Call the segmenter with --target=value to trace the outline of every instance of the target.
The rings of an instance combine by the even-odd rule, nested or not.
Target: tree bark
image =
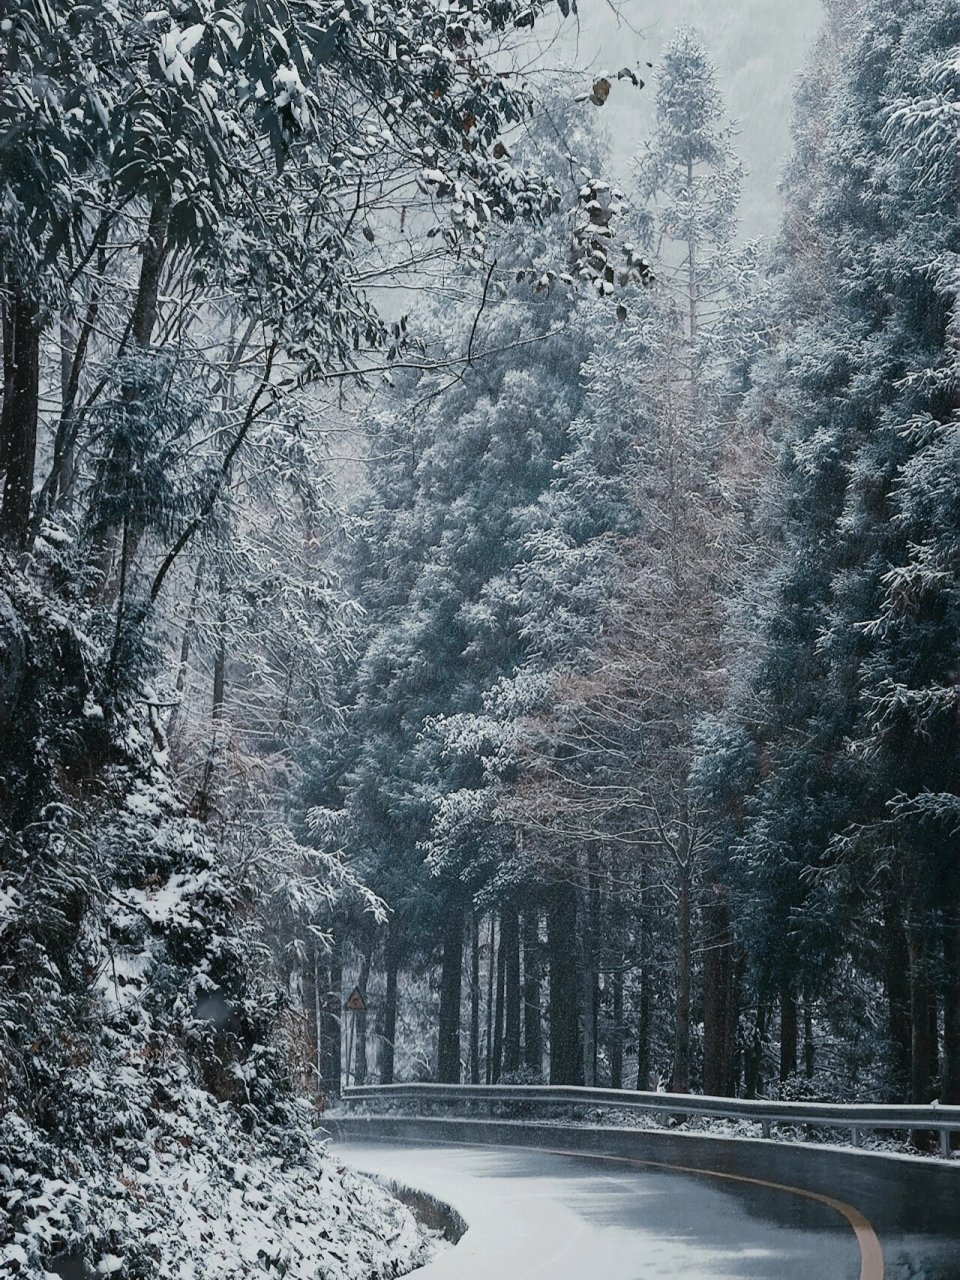
[[[321,998],[321,1019],[322,1069],[325,1090],[330,1097],[339,1097],[343,1070],[342,1053],[342,987],[343,983],[342,944],[339,934],[335,930],[331,951],[328,957],[326,979]]]
[[[911,1020],[910,958],[901,907],[893,887],[889,886],[883,894],[883,967],[889,1050],[892,1100],[902,1102],[911,1094],[912,1029]]]
[[[575,940],[577,924],[577,902],[575,887],[567,882],[553,886],[548,916],[550,1084],[582,1084],[582,1062],[580,1040],[580,1014]]]
[[[195,632],[201,584],[203,575],[204,561],[202,557],[197,562],[191,594],[182,634],[178,667],[174,690],[175,702],[167,728],[167,736],[175,756],[177,741],[185,714],[184,697],[189,669],[189,661]]]
[[[463,950],[465,913],[462,903],[450,900],[447,905],[443,927],[438,1046],[437,1076],[440,1083],[459,1083],[461,1074],[460,1041]]]
[[[496,952],[496,991],[494,1011],[493,1039],[491,1077],[493,1083],[499,1083],[502,1075],[504,1022],[505,984],[506,956],[503,913],[501,909],[500,915],[498,937]]]
[[[804,1043],[804,1073],[807,1080],[812,1080],[815,1073],[816,1048],[814,1039],[813,1024],[813,1001],[807,992],[804,997],[803,1008]]]
[[[480,1000],[481,994],[480,971],[480,921],[475,911],[470,918],[470,1015],[469,1038],[469,1068],[470,1082],[475,1085],[480,1083]]]
[[[930,1054],[931,1060],[930,1069],[931,1081],[935,1081],[940,1077],[941,1069],[939,1034],[939,991],[931,973],[929,992],[929,1017],[930,1023],[929,1032]]]
[[[623,1056],[624,1036],[623,1013],[623,970],[619,966],[612,975],[613,996],[612,1003],[612,1028],[609,1047],[611,1083],[611,1088],[618,1089],[623,1088]]]
[[[702,909],[703,936],[703,1090],[707,1096],[725,1096],[731,1091],[733,1070],[730,1028],[734,998],[733,984],[734,970],[730,918],[722,886],[715,884],[708,886]]]
[[[150,346],[158,312],[159,289],[168,246],[168,230],[171,198],[167,195],[156,200],[151,210],[146,236],[141,247],[141,266],[136,297],[131,322],[131,335],[136,345],[144,350]]]
[[[493,1082],[494,1062],[494,991],[496,960],[496,912],[490,911],[487,983],[486,1042],[485,1082],[489,1085]]]
[[[933,1048],[930,1035],[931,1025],[931,1000],[929,963],[925,941],[920,931],[909,927],[907,934],[910,982],[911,1027],[912,1031],[911,1052],[910,1101],[916,1104],[925,1104],[931,1100],[931,1085],[933,1073]]]
[[[642,973],[639,1001],[637,1040],[637,1076],[636,1087],[638,1091],[646,1091],[657,1088],[652,1079],[653,1075],[650,1050],[652,1011],[652,1003],[649,973]]]
[[[641,900],[639,930],[639,976],[640,988],[638,1006],[637,1051],[637,1077],[636,1086],[638,1091],[647,1091],[651,1086],[652,1067],[650,1049],[653,1004],[652,995],[652,933],[648,902],[643,899],[646,892],[646,875],[641,871]]]
[[[367,1012],[366,1008],[356,1011],[354,1015],[356,1044],[355,1042],[353,1080],[356,1085],[365,1084],[368,1071],[367,1036]],[[362,925],[361,944],[361,958],[358,975],[357,987],[366,1006],[367,992],[372,964],[373,932],[369,918],[365,918]]]
[[[399,933],[395,916],[391,916],[387,929],[385,948],[385,989],[384,1002],[380,1032],[380,1051],[379,1056],[380,1082],[384,1084],[394,1083],[395,1065],[395,1049],[397,1018],[397,983],[399,964]]]
[[[685,851],[678,864],[675,1034],[672,1092],[687,1093],[690,1089],[691,1008],[692,992],[692,870],[689,857],[689,851]]]
[[[309,935],[306,941],[301,984],[304,1023],[309,1070],[309,1078],[310,1088],[314,1090],[318,1088],[320,1073],[319,1033],[316,943]]]
[[[224,749],[224,735],[227,651],[226,644],[226,584],[222,570],[219,581],[220,604],[217,631],[217,641],[214,658],[211,717],[211,735],[200,783],[194,803],[194,811],[200,822],[208,822],[213,810],[214,788],[221,755]],[[119,626],[123,604],[125,572],[122,572],[117,614]],[[124,545],[122,564],[126,563],[126,549]]]
[[[790,1076],[796,1074],[798,1061],[798,1012],[796,995],[787,984],[783,984],[780,996],[781,1022],[779,1077],[782,1085]]]
[[[514,1074],[519,1070],[521,1057],[521,1003],[520,943],[518,913],[515,905],[509,904],[503,908],[501,915],[502,940],[504,945],[505,959],[503,1072]]]
[[[39,306],[11,284],[9,298],[3,308],[3,365],[4,381],[2,405],[0,409],[0,469],[5,473],[0,518],[0,539],[15,549],[24,548],[28,536],[35,469],[39,412],[39,384],[41,327]]]
[[[745,1054],[744,1085],[745,1098],[752,1099],[759,1096],[763,1083],[763,1055],[767,1023],[767,1009],[764,1003],[758,1004],[756,1021],[752,1041]]]
[[[524,1064],[540,1076],[543,1068],[543,1047],[541,997],[540,948],[539,932],[540,926],[540,914],[538,908],[530,907],[524,912],[523,921],[524,1020]]]
[[[142,351],[149,350],[159,311],[159,292],[163,269],[169,247],[168,236],[171,196],[167,193],[156,199],[151,209],[146,234],[140,246],[141,260],[137,289],[130,321],[130,335],[135,346]],[[112,448],[107,472],[115,477],[123,490],[124,519],[129,520],[135,515],[130,509],[130,500],[126,491],[126,476],[131,465],[129,441],[117,438]],[[102,590],[107,594],[112,577],[120,526],[111,526],[104,530],[100,556],[103,579]],[[129,405],[135,406],[140,395],[135,376],[123,389],[122,396]],[[132,554],[136,552],[143,529],[136,529],[132,536]]]
[[[76,452],[72,429],[74,393],[73,380],[74,364],[81,365],[85,346],[74,326],[69,304],[61,308],[60,329],[61,414],[55,438],[51,469],[41,491],[41,497],[38,506],[48,507],[58,500],[63,501],[68,498],[75,478]]]
[[[592,856],[589,850],[583,857],[581,869],[580,904],[580,944],[578,951],[580,973],[579,980],[583,1013],[582,1020],[582,1078],[585,1086],[593,1088],[596,1084],[597,1041],[597,974],[596,951],[595,891],[591,871]]]
[[[941,1102],[950,1105],[960,1105],[960,907],[955,905],[945,921],[944,944],[944,980],[943,1001],[944,1023],[942,1085]]]

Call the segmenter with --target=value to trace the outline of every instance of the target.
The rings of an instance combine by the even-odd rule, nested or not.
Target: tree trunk
[[[804,1073],[807,1080],[812,1080],[815,1073],[815,1045],[813,1029],[813,1002],[808,992],[804,995],[803,1010],[804,1042]]]
[[[752,1041],[745,1054],[744,1077],[744,1095],[750,1100],[759,1096],[763,1085],[762,1068],[767,1022],[767,1009],[765,1003],[758,1004],[756,1021]]]
[[[469,1067],[470,1083],[476,1085],[480,1083],[480,998],[481,994],[480,977],[480,919],[474,911],[470,918],[470,1016],[469,1039]]]
[[[675,1038],[672,1091],[676,1093],[687,1093],[690,1089],[691,1004],[692,992],[692,891],[689,852],[687,850],[678,865],[676,986],[675,1013]]]
[[[552,889],[548,918],[549,1012],[550,1050],[550,1084],[582,1084],[582,1065],[579,1026],[579,1008],[576,951],[573,941],[576,937],[577,919],[576,890],[571,883],[559,883]]]
[[[912,1035],[911,1054],[910,1101],[916,1104],[925,1104],[931,1100],[931,1085],[933,1073],[933,1048],[930,1035],[931,1025],[931,1008],[929,963],[924,940],[919,930],[910,927],[907,932],[909,960],[911,1018]]]
[[[219,586],[220,600],[216,647],[214,657],[211,720],[211,735],[200,783],[194,802],[194,811],[200,822],[207,822],[213,811],[214,790],[218,771],[225,745],[224,740],[225,699],[227,654],[226,643],[226,585],[221,571]],[[126,574],[122,573],[118,605],[118,626],[120,619],[124,592],[123,581]],[[122,559],[125,564],[126,554],[125,547]]]
[[[960,909],[955,905],[945,922],[944,945],[944,979],[943,1000],[944,1022],[942,1086],[941,1101],[949,1105],[960,1105]]]
[[[61,421],[65,428],[63,436],[69,435],[69,426],[72,414],[72,380],[74,360],[79,354],[79,338],[74,326],[69,306],[61,308],[60,327],[61,357]],[[52,480],[50,501],[68,496],[74,480],[76,459],[74,442],[62,439],[58,425],[58,440],[62,455],[54,458],[57,474]]]
[[[885,890],[883,898],[883,968],[886,1002],[892,1100],[898,1102],[905,1101],[911,1092],[912,1027],[911,1016],[910,959],[901,906],[891,885]]]
[[[488,957],[487,988],[486,1041],[486,1058],[485,1081],[488,1085],[493,1082],[494,1064],[494,991],[496,960],[496,912],[490,911]]]
[[[35,540],[43,519],[55,503],[69,504],[76,472],[78,422],[76,411],[81,379],[90,345],[99,314],[102,292],[107,275],[106,240],[110,219],[104,214],[95,238],[97,248],[96,279],[92,285],[81,324],[76,330],[68,306],[61,311],[61,413],[54,439],[50,469],[39,493],[28,538],[31,542]]]
[[[309,1087],[313,1090],[317,1090],[320,1076],[320,1057],[317,977],[317,962],[316,943],[309,935],[305,944],[302,977],[301,981],[303,1014],[309,1072]]]
[[[189,604],[182,635],[178,667],[174,690],[175,696],[175,704],[172,710],[167,728],[167,736],[175,756],[177,739],[185,716],[184,697],[189,669],[189,663],[195,629],[204,564],[202,556],[197,564]]]
[[[656,1083],[653,1078],[654,1074],[651,1061],[650,1047],[652,1012],[652,997],[649,974],[642,973],[639,999],[637,1041],[637,1076],[636,1087],[638,1091],[656,1090]]]
[[[539,938],[540,916],[538,908],[530,907],[524,912],[523,919],[524,1021],[524,1063],[540,1077],[543,1065],[542,1019],[540,973],[540,942]]]
[[[623,1055],[624,1037],[623,1014],[623,969],[618,966],[612,976],[613,993],[612,1026],[609,1049],[610,1062],[611,1088],[618,1089],[623,1088]]]
[[[0,468],[5,474],[0,519],[0,539],[15,549],[23,548],[28,536],[35,469],[39,412],[39,386],[41,326],[39,309],[36,303],[10,285],[10,296],[3,308],[3,365],[4,381],[2,405],[0,409]]]
[[[328,957],[326,977],[321,1002],[321,1023],[322,1067],[325,1092],[332,1098],[339,1097],[343,1070],[342,1053],[342,991],[343,979],[342,956],[342,941],[335,931],[331,951]]]
[[[731,1091],[733,1071],[731,1037],[730,1033],[734,1000],[733,982],[734,970],[730,918],[722,886],[714,884],[708,887],[702,910],[703,932],[703,1090],[707,1096],[725,1096]]]
[[[387,929],[385,948],[385,990],[380,1037],[379,1063],[380,1067],[380,1082],[384,1084],[394,1083],[395,1063],[395,1049],[397,1018],[397,984],[399,964],[399,932],[395,916],[391,916]]]
[[[726,1058],[729,1065],[729,1073],[726,1086],[726,1096],[740,1097],[742,1077],[744,1066],[740,1030],[741,1005],[744,980],[747,964],[743,951],[733,942],[731,950],[731,997],[728,1009]]]
[[[594,1087],[596,1083],[597,1041],[597,981],[595,909],[593,878],[591,872],[592,850],[582,856],[580,916],[581,921],[580,944],[578,951],[580,972],[579,982],[583,1012],[582,1023],[582,1078],[585,1087]]]
[[[588,859],[588,885],[589,891],[588,914],[591,935],[590,966],[592,973],[592,1026],[591,1030],[592,1048],[590,1067],[591,1077],[595,1086],[598,1082],[599,1038],[599,1026],[601,1003],[601,988],[599,971],[601,940],[601,912],[602,900],[600,882],[597,872],[597,857],[595,849],[591,849]]]
[[[441,1083],[460,1083],[461,1069],[460,1046],[462,975],[465,912],[461,901],[448,901],[444,920],[441,971],[437,1076]]]
[[[353,1013],[355,1041],[353,1080],[356,1085],[365,1084],[368,1070],[367,1037],[367,1013],[365,1008]],[[361,960],[358,974],[357,987],[366,1006],[367,992],[372,964],[373,932],[369,919],[365,919],[362,925],[361,950]]]
[[[156,199],[152,206],[146,234],[140,246],[141,260],[137,289],[130,321],[130,334],[135,347],[144,352],[150,348],[159,308],[159,292],[163,269],[169,246],[168,237],[170,197],[168,193]],[[122,487],[123,504],[126,520],[132,516],[125,478],[131,466],[129,442],[124,438],[114,442],[107,470]],[[100,556],[104,595],[108,593],[112,577],[120,526],[105,528]],[[135,376],[123,389],[122,396],[127,405],[135,406],[140,395]],[[132,554],[136,553],[142,531],[138,528],[132,536]]]
[[[641,900],[639,930],[639,978],[640,986],[638,1006],[637,1049],[637,1091],[651,1090],[652,1080],[652,1067],[650,1047],[653,1005],[652,994],[652,934],[649,904],[643,899],[646,892],[645,874],[641,871]]]
[[[501,1078],[503,1059],[505,984],[506,956],[503,913],[501,909],[499,922],[498,941],[496,951],[496,993],[494,1011],[493,1039],[491,1077],[493,1083],[499,1083]]]
[[[939,1032],[939,993],[936,984],[931,974],[930,991],[930,1026],[931,1066],[931,1080],[937,1080],[940,1076],[941,1068]]]
[[[521,1018],[520,943],[518,913],[515,905],[509,904],[501,912],[501,924],[505,955],[504,1030],[503,1053],[503,1072],[514,1074],[519,1070],[521,1046]]]
[[[779,1076],[781,1084],[797,1072],[798,1052],[798,1012],[796,995],[785,983],[781,988],[780,1002],[781,1010],[781,1025],[780,1048]]]
[[[157,199],[152,207],[146,236],[141,246],[141,266],[136,297],[131,322],[131,335],[137,346],[144,350],[150,346],[157,318],[160,283],[168,246],[168,229],[170,209],[169,195]]]

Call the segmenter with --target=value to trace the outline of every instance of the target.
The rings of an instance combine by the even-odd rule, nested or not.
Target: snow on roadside
[[[849,1129],[797,1124],[775,1125],[772,1138],[762,1139],[760,1122],[747,1120],[705,1116],[691,1116],[681,1120],[658,1112],[660,1119],[608,1108],[597,1108],[574,1118],[546,1118],[541,1122],[566,1127],[623,1127],[645,1132],[669,1130],[681,1133],[697,1133],[711,1136],[821,1146],[842,1150],[862,1150],[882,1153],[910,1155],[925,1159],[941,1159],[938,1147],[919,1149],[906,1139],[895,1137],[895,1131],[879,1131],[862,1130],[860,1147],[854,1148],[852,1141],[844,1141],[845,1135],[849,1137]]]
[[[215,1105],[201,1089],[184,1089],[177,1110],[133,1143],[118,1141],[115,1161],[106,1162],[93,1151],[74,1153],[49,1176],[49,1163],[30,1150],[35,1136],[23,1119],[9,1113],[0,1124],[5,1149],[24,1147],[21,1167],[0,1166],[0,1201],[9,1215],[16,1214],[17,1230],[0,1247],[0,1274],[43,1280],[59,1275],[91,1277],[114,1275],[127,1280],[238,1280],[264,1273],[292,1280],[389,1280],[429,1261],[435,1242],[407,1209],[379,1185],[342,1166],[322,1145],[305,1141],[300,1150],[271,1149],[263,1140],[244,1133],[228,1108]],[[72,1257],[76,1270],[63,1269]]]

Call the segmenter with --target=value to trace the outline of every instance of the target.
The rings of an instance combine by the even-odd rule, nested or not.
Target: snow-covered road
[[[517,1280],[540,1276],[554,1280],[844,1280],[883,1280],[883,1263],[869,1223],[859,1226],[837,1208],[803,1193],[741,1179],[713,1177],[641,1165],[620,1159],[516,1148],[352,1142],[336,1145],[341,1159],[358,1169],[429,1192],[457,1208],[470,1226],[458,1246],[446,1249],[417,1275],[424,1280]]]

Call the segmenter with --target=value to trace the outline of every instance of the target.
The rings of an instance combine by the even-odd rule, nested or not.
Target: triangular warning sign
[[[346,1000],[344,1006],[345,1010],[350,1011],[363,1011],[366,1007],[363,997],[358,987],[355,987]]]

